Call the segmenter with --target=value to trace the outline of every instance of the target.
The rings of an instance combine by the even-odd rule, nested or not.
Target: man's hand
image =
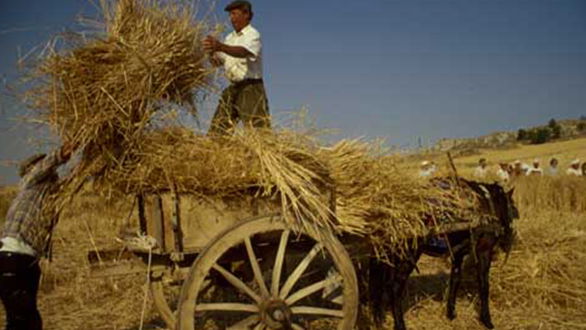
[[[203,43],[203,47],[205,51],[209,53],[213,53],[219,51],[221,51],[223,44],[213,37],[208,35],[204,40]]]
[[[210,55],[216,52],[222,52],[233,57],[242,58],[251,57],[256,56],[244,47],[240,46],[235,46],[229,45],[222,43],[215,38],[211,36],[207,36],[203,42],[203,46],[204,50],[210,54]]]

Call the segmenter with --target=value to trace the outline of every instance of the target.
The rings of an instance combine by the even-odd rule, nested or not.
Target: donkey
[[[369,301],[375,323],[380,329],[384,322],[386,305],[385,293],[389,298],[394,319],[394,329],[399,330],[406,329],[402,302],[407,281],[422,253],[434,256],[442,256],[451,255],[452,263],[448,289],[447,310],[447,317],[451,320],[456,317],[455,308],[456,295],[460,284],[462,263],[465,256],[472,255],[476,263],[477,277],[480,300],[480,312],[479,319],[486,328],[490,329],[494,327],[492,323],[489,308],[489,272],[493,253],[498,246],[508,254],[511,248],[514,237],[514,231],[512,225],[513,219],[518,218],[518,211],[513,202],[512,198],[513,190],[507,192],[498,184],[481,183],[460,179],[462,187],[469,189],[478,196],[481,209],[486,213],[493,216],[495,220],[492,226],[480,226],[471,230],[464,230],[443,234],[442,238],[450,249],[442,254],[438,254],[438,246],[431,243],[439,237],[425,238],[417,238],[415,244],[409,244],[413,247],[401,255],[387,251],[390,263],[384,263],[375,258],[370,258],[368,279],[369,291]]]

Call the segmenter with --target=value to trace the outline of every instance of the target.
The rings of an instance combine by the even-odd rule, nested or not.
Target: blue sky
[[[586,0],[416,0],[310,1],[252,0],[255,13],[253,23],[263,35],[265,79],[272,113],[278,117],[293,109],[308,107],[319,126],[339,129],[338,137],[383,137],[392,145],[415,147],[419,138],[426,143],[444,137],[465,137],[545,123],[551,118],[575,118],[586,114]],[[53,34],[73,25],[76,15],[95,16],[95,6],[87,0],[21,0],[17,1],[0,1],[0,73],[8,82],[16,76],[15,65],[19,46],[23,53],[46,40]],[[29,143],[39,135],[37,130],[28,130],[11,119],[23,110],[3,94],[0,103],[0,161],[21,159],[40,148]],[[0,166],[0,183],[16,180],[14,167]],[[227,16],[221,11],[228,1],[217,1],[217,18],[224,20]],[[213,103],[202,112],[213,112]]]

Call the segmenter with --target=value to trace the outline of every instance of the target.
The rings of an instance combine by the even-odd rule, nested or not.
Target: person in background
[[[568,175],[577,176],[581,176],[583,175],[581,170],[580,169],[580,161],[579,159],[575,159],[570,163],[570,167],[566,170],[566,174]]]
[[[207,36],[203,42],[204,49],[210,56],[211,65],[218,66],[223,65],[228,80],[231,84],[223,90],[218,106],[212,120],[208,134],[213,136],[228,134],[232,131],[238,122],[242,121],[246,127],[271,128],[268,102],[264,86],[262,65],[263,61],[261,35],[250,23],[253,17],[251,2],[238,0],[230,3],[225,9],[229,15],[234,31],[227,35],[223,43],[212,36]]]
[[[485,158],[480,158],[477,166],[474,171],[474,177],[480,179],[482,179],[486,177],[488,171],[487,168],[487,162]]]
[[[419,177],[425,177],[423,178],[432,177],[436,169],[433,162],[431,162],[426,160],[421,162],[420,166]]]
[[[500,182],[506,183],[509,182],[510,178],[509,169],[509,164],[505,162],[501,162],[500,164],[499,162],[499,167],[496,173],[497,176]]]
[[[7,214],[0,240],[0,296],[6,312],[6,329],[18,329],[37,330],[42,329],[42,319],[37,307],[36,299],[41,271],[39,265],[40,258],[48,256],[52,232],[58,217],[58,213],[52,201],[60,186],[59,176],[56,170],[62,164],[68,161],[73,151],[72,145],[67,144],[47,155],[43,154],[36,155],[21,163],[19,173],[21,177],[18,194],[12,202]]]
[[[547,170],[547,175],[552,176],[556,176],[559,174],[559,170],[558,168],[559,162],[557,158],[553,157],[550,160],[549,164],[549,168]]]
[[[513,173],[512,171],[513,177],[517,177],[523,175],[524,173],[522,163],[520,160],[515,160],[513,164]]]
[[[530,166],[526,163],[522,162],[524,163],[521,163],[522,174],[525,175],[526,175],[530,168]]]
[[[529,168],[526,173],[527,176],[539,176],[543,175],[543,170],[540,166],[540,160],[536,158],[535,158],[532,164],[532,167],[529,167]]]
[[[430,169],[432,177],[434,175],[435,175],[438,170],[438,168],[437,164],[433,161],[431,161]]]

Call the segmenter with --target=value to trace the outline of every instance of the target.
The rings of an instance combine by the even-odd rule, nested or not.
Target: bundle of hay
[[[438,225],[453,222],[467,221],[471,223],[479,221],[487,215],[479,209],[478,197],[464,186],[448,178],[442,179],[443,183],[434,182],[415,176],[417,172],[406,169],[401,156],[385,154],[377,144],[354,141],[342,141],[327,149],[327,157],[335,184],[338,198],[336,212],[341,228],[354,227],[358,224],[362,227],[375,251],[381,257],[385,258],[384,251],[390,249],[401,252],[411,244],[418,244],[413,238],[428,235],[434,230],[439,229]]]
[[[274,132],[258,130],[237,130],[234,135],[214,138],[199,135],[188,129],[179,127],[170,127],[145,134],[133,151],[133,157],[120,166],[105,171],[95,182],[101,190],[119,191],[128,194],[159,193],[172,190],[206,199],[238,199],[243,196],[253,195],[257,198],[271,200],[284,215],[289,224],[296,228],[316,232],[324,228],[329,230],[334,228],[333,215],[327,195],[332,186],[327,165],[318,155],[319,146],[312,137],[290,131]]]
[[[366,235],[379,253],[387,248],[402,250],[412,237],[429,234],[431,220],[446,221],[472,221],[479,217],[475,200],[461,196],[455,184],[448,188],[441,188],[406,172],[396,165],[400,157],[384,155],[374,143],[343,140],[330,147],[323,147],[310,135],[285,129],[271,132],[260,130],[237,130],[235,135],[215,138],[198,135],[185,128],[175,127],[154,131],[145,135],[136,147],[132,161],[103,173],[96,183],[104,190],[122,191],[126,194],[158,193],[172,190],[206,200],[223,199],[243,200],[250,195],[271,201],[292,227],[315,232],[330,231]],[[446,219],[446,214],[452,214],[451,218]]]
[[[33,80],[33,86],[26,94],[26,101],[36,112],[36,121],[44,122],[65,142],[84,147],[84,159],[88,162],[111,166],[120,162],[126,149],[133,147],[141,131],[153,123],[153,115],[171,103],[183,105],[195,110],[193,99],[195,93],[206,89],[210,83],[208,70],[205,66],[205,55],[200,42],[207,33],[207,25],[194,19],[194,11],[191,7],[165,2],[161,3],[150,0],[120,0],[115,3],[103,2],[104,30],[95,32],[91,35],[70,33],[60,38],[64,43],[51,47],[29,73]]]

